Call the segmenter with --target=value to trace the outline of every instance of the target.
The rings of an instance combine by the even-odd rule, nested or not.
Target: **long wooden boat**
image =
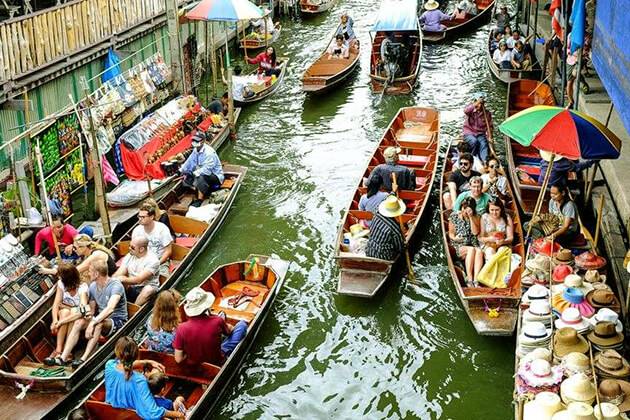
[[[524,79],[539,79],[542,72],[539,64],[536,60],[535,54],[532,53],[532,58],[534,62],[530,70],[502,69],[495,63],[490,49],[492,40],[493,27],[490,30],[486,48],[486,60],[491,71],[496,78],[505,83],[510,83]]]
[[[271,38],[267,40],[254,38],[250,37],[246,37],[240,41],[240,48],[250,50],[259,50],[265,48],[269,45],[273,44],[279,38],[282,28],[281,24],[277,23],[274,28]]]
[[[514,238],[511,252],[520,256],[522,264],[513,271],[506,288],[468,287],[465,282],[465,271],[450,241],[448,234],[449,217],[452,211],[445,208],[441,198],[448,189],[446,181],[452,170],[452,158],[455,151],[455,145],[449,145],[444,164],[440,187],[440,214],[445,251],[450,274],[463,307],[479,335],[512,335],[518,318],[518,307],[521,296],[521,273],[524,262],[524,253],[523,234],[517,205],[510,190],[508,195],[510,198],[505,204],[506,213],[513,219]],[[489,310],[499,308],[499,317],[489,317]]]
[[[278,65],[281,69],[281,72],[274,82],[271,82],[271,78],[269,78],[269,85],[263,89],[259,91],[254,93],[254,95],[248,98],[244,98],[234,99],[235,105],[241,106],[245,106],[253,103],[258,102],[275,93],[279,89],[283,82],[285,77],[288,65],[289,57],[278,57]],[[254,70],[250,75],[257,75],[257,70]]]
[[[359,42],[354,42],[350,48],[348,58],[329,59],[327,51],[330,44],[335,42],[334,34],[331,40],[319,58],[307,68],[302,78],[302,91],[310,93],[323,93],[340,84],[350,76],[359,64],[360,50],[360,46]]]
[[[300,6],[300,11],[303,15],[310,16],[314,16],[325,12],[331,9],[335,5],[336,0],[300,0],[299,4]]]
[[[423,38],[417,16],[417,0],[384,0],[381,4],[377,20],[370,34],[372,38],[370,61],[370,71],[371,87],[374,92],[383,92],[387,94],[407,94],[413,91],[417,82],[421,62]],[[396,41],[407,46],[408,52],[404,58],[405,62],[404,67],[398,71],[399,75],[390,80],[387,75],[381,61],[381,56],[380,52],[381,44],[392,31]]]
[[[508,137],[504,136],[506,155],[510,178],[518,205],[526,216],[532,214],[541,189],[537,182],[540,171],[541,158],[538,150],[532,146],[524,146]],[[507,118],[516,113],[535,105],[556,105],[552,89],[548,84],[534,80],[523,79],[510,83],[508,89],[505,117]]]
[[[368,191],[363,186],[363,178],[368,177],[375,166],[384,163],[383,152],[389,146],[400,147],[399,164],[404,165],[415,171],[416,181],[416,190],[399,190],[399,197],[404,200],[408,210],[401,217],[405,226],[404,235],[406,246],[410,243],[429,200],[438,160],[440,123],[438,111],[432,108],[409,107],[400,109],[389,125],[375,151],[369,159],[348,207],[345,212],[337,235],[335,247],[335,257],[340,267],[340,273],[337,290],[341,294],[362,297],[373,297],[383,285],[389,276],[396,261],[405,259],[399,255],[395,261],[388,261],[342,250],[344,234],[349,231],[351,226],[362,220],[371,220],[372,213],[359,210],[358,205],[361,195]]]
[[[41,418],[60,409],[64,400],[72,401],[80,391],[80,386],[102,363],[105,358],[111,353],[118,338],[128,334],[142,321],[152,307],[152,300],[141,307],[131,303],[127,304],[129,319],[121,328],[94,350],[88,360],[75,370],[68,366],[58,371],[43,364],[43,360],[51,354],[54,349],[55,340],[50,331],[51,315],[50,311],[43,316],[18,340],[0,357],[0,402],[9,418]],[[231,191],[214,219],[207,223],[187,218],[183,215],[195,196],[180,183],[161,200],[161,204],[168,210],[171,226],[176,233],[188,237],[186,246],[179,245],[177,240],[173,245],[173,251],[170,275],[166,278],[161,277],[160,290],[169,289],[192,270],[192,262],[207,245],[226,217],[247,172],[245,167],[226,164],[224,170],[226,179],[222,185]],[[127,253],[131,229],[127,236],[115,246],[117,255],[121,256]],[[14,397],[20,392],[13,385],[17,383],[30,384],[30,389],[23,400],[18,400]],[[73,354],[74,358],[80,358],[84,344],[80,342]]]
[[[455,37],[479,27],[490,21],[494,12],[496,0],[475,0],[479,12],[475,15],[466,14],[466,17],[462,19],[454,19],[441,22],[446,26],[446,30],[442,31],[430,31],[422,30],[423,38],[426,43],[437,43],[452,39]]]
[[[168,378],[166,397],[173,399],[180,395],[184,397],[186,407],[191,408],[187,418],[202,418],[212,411],[220,396],[244,359],[263,323],[284,281],[290,263],[273,257],[251,255],[245,260],[224,265],[218,268],[201,283],[200,287],[215,294],[216,300],[212,307],[212,312],[222,311],[226,313],[228,323],[233,325],[244,319],[249,325],[246,335],[221,367],[207,363],[194,366],[176,363],[173,355],[145,350],[140,350],[138,359],[149,359],[157,361],[165,366]],[[92,420],[129,419],[139,419],[134,410],[115,408],[105,402],[105,382],[101,382],[82,404],[89,414]],[[260,293],[242,309],[231,308],[227,303],[222,304],[228,297],[238,295],[245,287]],[[258,258],[260,269],[258,278],[246,275],[253,257]],[[187,319],[181,303],[180,310],[183,320]]]

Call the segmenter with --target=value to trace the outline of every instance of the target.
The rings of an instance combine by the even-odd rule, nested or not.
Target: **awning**
[[[418,31],[417,0],[383,0],[379,11],[377,17],[376,21],[371,30],[372,32],[381,31]]]

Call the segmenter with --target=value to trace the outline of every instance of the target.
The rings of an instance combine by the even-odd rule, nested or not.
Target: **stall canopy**
[[[417,4],[417,0],[384,0],[381,5],[376,21],[371,30],[372,32],[383,31],[418,31]]]

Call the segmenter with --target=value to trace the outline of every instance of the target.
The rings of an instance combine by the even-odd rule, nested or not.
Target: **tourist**
[[[258,40],[265,40],[265,35],[269,39],[271,38],[276,30],[275,25],[272,20],[271,11],[267,8],[263,8],[263,18],[251,20],[251,24],[254,29],[253,33]]]
[[[124,257],[120,266],[113,276],[121,282],[126,288],[127,301],[133,302],[137,305],[142,306],[159,290],[159,275],[160,263],[157,257],[153,253],[148,250],[148,239],[144,236],[139,236],[132,239],[129,246],[129,253]]]
[[[513,17],[509,15],[507,5],[502,5],[499,10],[494,16],[496,24],[494,31],[495,34],[503,34],[505,27],[509,25],[509,23],[512,18]]]
[[[55,240],[61,252],[69,257],[73,252],[73,239],[78,235],[78,231],[71,225],[64,222],[63,217],[59,215],[52,216],[52,225],[39,230],[35,236],[34,251],[34,255],[39,255],[43,250],[42,244],[46,243],[48,250],[48,257],[52,258],[56,256]]]
[[[179,411],[166,409],[158,406],[149,388],[147,378],[142,373],[135,371],[148,364],[157,370],[164,371],[164,366],[154,360],[137,360],[138,354],[138,347],[132,338],[124,336],[117,341],[114,351],[116,359],[107,361],[105,367],[105,402],[116,408],[121,408],[135,410],[138,416],[143,419],[185,418],[185,414]]]
[[[173,343],[175,336],[177,327],[180,323],[179,301],[181,297],[175,289],[161,291],[154,304],[152,313],[146,323],[147,337],[145,344],[149,350],[164,353],[174,354]]]
[[[278,63],[277,62],[276,53],[274,47],[269,46],[265,51],[259,54],[254,58],[249,58],[245,49],[245,55],[246,61],[250,64],[258,64],[258,73],[266,76],[270,76],[275,75],[277,78],[281,73],[281,68],[277,67]]]
[[[147,198],[143,203],[151,206],[155,209],[155,220],[162,223],[167,226],[172,236],[176,236],[173,230],[170,222],[170,218],[167,212],[161,209],[155,199],[151,198]]]
[[[513,29],[515,30],[511,31],[511,35],[506,39],[507,47],[512,50],[515,46],[517,42],[519,42],[524,43],[525,41],[520,35],[520,31],[517,29]]]
[[[508,179],[503,175],[500,163],[496,157],[492,156],[486,161],[485,169],[486,167],[486,173],[482,174],[481,177],[483,184],[482,191],[487,192],[490,196],[499,198],[505,201],[508,197]]]
[[[179,363],[197,364],[205,362],[220,366],[246,335],[248,324],[241,320],[233,327],[225,321],[223,317],[209,314],[215,299],[213,294],[205,291],[199,287],[195,287],[187,293],[184,308],[188,320],[177,327],[176,334],[173,344],[175,361]],[[226,336],[225,340],[220,339],[222,335]]]
[[[158,370],[154,370],[147,378],[149,389],[154,398],[155,402],[158,406],[170,411],[174,410],[185,413],[186,412],[185,399],[183,396],[179,396],[172,400],[165,397],[164,394],[167,382],[167,376],[162,372]]]
[[[466,275],[465,282],[468,287],[472,287],[477,276],[483,265],[483,254],[481,250],[477,248],[478,244],[477,236],[480,232],[480,219],[475,210],[476,206],[475,198],[467,197],[461,201],[459,211],[453,210],[449,217],[448,234],[451,244],[454,248],[457,256],[465,261],[465,265]]]
[[[439,3],[435,0],[428,0],[424,5],[425,12],[423,12],[419,19],[420,24],[423,31],[437,32],[446,31],[446,26],[440,22],[445,21],[452,20],[452,16],[446,14],[439,10]]]
[[[531,55],[527,52],[525,50],[523,42],[519,41],[516,42],[512,52],[511,66],[515,69],[526,70],[530,70],[532,65]]]
[[[492,39],[490,43],[490,52],[493,56],[493,60],[496,62],[494,55],[495,51],[497,51],[502,40],[504,42],[502,33],[497,33],[495,34],[494,34]]]
[[[447,209],[451,209],[459,194],[464,192],[470,190],[470,186],[469,182],[471,178],[480,176],[480,173],[472,169],[473,157],[470,153],[462,153],[459,158],[459,168],[450,173],[447,182],[448,192],[445,192],[442,198],[445,206]]]
[[[499,198],[493,197],[489,202],[488,209],[488,213],[482,214],[481,219],[479,241],[482,246],[482,250],[487,261],[495,254],[497,249],[502,246],[511,245],[513,240],[513,222],[510,216],[506,212],[503,202]]]
[[[506,41],[512,37],[512,32],[511,27],[510,25],[506,25],[503,32],[503,36],[505,41]]]
[[[360,198],[358,206],[360,211],[370,211],[374,216],[378,212],[379,204],[390,195],[389,192],[381,191],[382,183],[383,185],[380,175],[376,174],[371,177],[371,181],[368,185],[366,194],[363,194]],[[368,220],[366,223],[368,228],[372,222]]]
[[[77,269],[81,275],[86,275],[90,266],[97,261],[102,261],[107,265],[109,274],[113,274],[116,270],[116,264],[112,252],[107,248],[93,240],[91,237],[86,234],[77,234],[74,238],[74,243],[73,247],[74,251],[79,257],[75,262],[77,263]],[[39,269],[40,273],[53,275],[57,274],[57,268],[48,268],[40,267]]]
[[[229,93],[225,92],[220,99],[216,99],[211,102],[210,103],[207,108],[212,114],[219,114],[225,116],[228,112],[228,94]]]
[[[340,17],[340,24],[335,34],[336,35],[342,35],[345,42],[350,47],[357,41],[356,36],[353,30],[353,18],[349,17],[347,11],[343,11]]]
[[[524,226],[526,230],[529,229],[529,223],[533,224],[531,228],[531,237],[535,239],[543,237],[554,240],[565,248],[570,248],[570,245],[579,233],[578,211],[576,204],[568,197],[568,191],[564,185],[560,184],[553,184],[550,189],[551,199],[548,206],[548,213],[539,215]]]
[[[51,312],[52,316],[51,330],[52,334],[56,336],[56,346],[55,350],[48,358],[44,359],[44,364],[51,366],[58,364],[61,365],[61,361],[57,359],[61,356],[67,336],[75,321],[84,317],[89,310],[88,302],[89,296],[89,291],[88,284],[81,282],[80,274],[74,265],[62,263],[58,266],[57,275],[59,279]]]
[[[478,157],[484,162],[489,158],[489,148],[487,136],[493,129],[491,113],[485,109],[485,93],[478,92],[473,95],[473,102],[464,108],[465,119],[464,117],[463,133],[464,139],[471,147],[473,155]]]
[[[579,172],[590,167],[597,162],[594,160],[588,160],[584,161],[572,160],[556,155],[554,159],[550,176],[549,175],[548,185],[552,185],[554,184],[568,186],[569,174],[572,172]],[[542,159],[540,163],[540,172],[538,178],[538,185],[542,185],[551,159],[551,153],[544,151],[539,151]]]
[[[197,193],[197,199],[190,205],[197,207],[201,205],[202,201],[210,195],[210,193],[219,189],[224,180],[224,174],[221,162],[215,150],[209,145],[204,142],[205,138],[204,134],[198,133],[193,136],[192,141],[192,152],[180,169],[181,173],[184,174],[184,184],[189,187],[193,188]]]
[[[330,45],[327,51],[328,59],[345,59],[349,58],[349,50],[348,46],[344,42],[343,35],[336,35],[335,39]]]
[[[453,170],[459,169],[459,157],[466,153],[471,154],[472,150],[470,146],[467,142],[463,141],[458,141],[455,149],[451,159],[453,163]],[[485,170],[484,163],[477,157],[473,157],[473,162],[472,169],[482,174]]]
[[[493,54],[493,60],[499,68],[504,69],[512,69],[512,51],[509,50],[505,41],[501,39],[498,44],[498,49],[495,50]]]
[[[393,191],[392,178],[392,174],[396,174],[396,182],[400,190],[415,190],[415,172],[404,166],[398,164],[400,149],[392,146],[384,149],[383,156],[385,163],[377,165],[371,172],[365,184],[369,188],[372,181],[379,183],[385,191],[389,192]]]
[[[402,215],[405,211],[406,207],[403,201],[394,195],[389,195],[379,206],[378,211],[375,215],[370,226],[370,232],[366,249],[366,256],[383,260],[392,261],[396,259],[404,249],[404,239],[398,216]]]
[[[168,262],[172,253],[173,238],[171,235],[167,226],[160,222],[155,220],[156,211],[155,207],[144,203],[140,208],[138,215],[139,222],[132,232],[132,239],[142,236],[146,237],[148,241],[148,249],[160,260],[160,275],[167,276],[169,272],[168,267]]]
[[[469,181],[470,189],[459,194],[453,206],[453,211],[459,211],[462,202],[465,198],[470,197],[474,198],[476,202],[475,210],[478,215],[482,215],[487,211],[487,207],[489,202],[491,198],[490,194],[482,191],[483,182],[481,177],[477,176],[472,176]]]

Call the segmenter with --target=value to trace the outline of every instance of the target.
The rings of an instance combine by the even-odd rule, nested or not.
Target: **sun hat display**
[[[210,309],[215,300],[215,296],[211,292],[207,292],[200,287],[195,287],[187,293],[185,298],[186,302],[184,305],[184,310],[187,316],[197,316],[201,314],[206,310]]]
[[[558,387],[562,380],[563,375],[561,365],[552,366],[548,361],[541,359],[537,359],[520,366],[517,372],[517,390],[519,394],[528,393],[535,394],[539,392],[549,391],[553,392],[558,390]]]
[[[526,261],[525,265],[527,269],[535,273],[541,272],[546,274],[550,272],[551,266],[551,262],[550,258],[546,256],[541,254],[537,254],[534,258],[531,258]]]
[[[559,358],[561,358],[572,352],[586,353],[589,349],[589,345],[586,339],[578,334],[576,330],[572,328],[565,327],[557,330],[554,334],[553,343],[554,355]]]
[[[539,359],[548,361],[550,364],[552,360],[552,355],[551,351],[547,348],[543,347],[538,347],[533,350],[529,353],[520,358],[519,363],[519,367],[523,365],[528,362]]]
[[[606,265],[606,259],[603,257],[597,255],[589,251],[587,251],[575,257],[575,262],[576,266],[582,269],[588,270],[592,269],[596,270],[601,268]]]
[[[429,0],[424,4],[424,8],[427,10],[434,10],[438,8],[439,7],[439,3],[437,1],[433,0]]]
[[[569,307],[563,311],[560,318],[554,321],[555,327],[559,329],[566,327],[571,328],[575,330],[580,334],[587,332],[592,328],[592,325],[582,317],[578,309]]]
[[[613,404],[618,407],[621,412],[625,412],[630,411],[630,382],[616,379],[603,379],[600,383],[598,388],[600,401]]]
[[[585,281],[590,283],[605,282],[606,280],[606,276],[599,273],[599,271],[595,270],[587,270],[585,274],[584,275],[584,279]]]
[[[528,322],[539,321],[543,323],[547,326],[551,325],[552,316],[551,307],[548,300],[547,299],[543,300],[535,300],[531,302],[529,308],[523,311],[523,321]]]
[[[535,321],[523,325],[522,332],[519,336],[519,343],[522,345],[534,345],[540,343],[542,343],[551,338],[551,329],[546,327],[542,322]]]
[[[611,322],[607,322],[599,322],[594,326],[593,331],[590,332],[587,337],[590,342],[598,349],[616,348],[622,346],[624,338],[622,334],[617,332],[615,325]]]
[[[553,242],[553,249],[552,246],[552,242],[544,238],[540,238],[533,241],[532,246],[534,251],[538,254],[542,254],[548,256],[550,256],[560,250],[560,246],[557,242]]]
[[[563,283],[565,278],[569,275],[573,273],[572,269],[569,265],[565,264],[560,264],[555,266],[552,273],[552,277],[555,282],[559,283]]]
[[[599,420],[624,420],[621,416],[621,412],[618,407],[613,404],[602,402],[604,403],[594,405],[594,411],[595,417]]]
[[[593,317],[589,319],[593,326],[598,322],[611,322],[615,324],[615,328],[618,333],[623,333],[623,325],[619,318],[619,315],[614,311],[608,308],[600,308]]]
[[[575,288],[581,290],[584,295],[593,290],[593,285],[590,283],[584,283],[582,277],[576,274],[568,274],[565,278],[562,284],[552,286],[552,293],[562,293],[565,289],[570,287]]]
[[[403,200],[399,199],[394,195],[390,195],[380,203],[378,209],[380,214],[386,217],[396,217],[401,215],[405,212],[406,206]]]
[[[595,355],[594,360],[594,365],[597,373],[600,378],[623,379],[630,377],[630,365],[617,351],[609,349],[610,350],[605,350]]]
[[[612,290],[600,289],[598,290],[594,290],[590,292],[586,295],[586,299],[595,309],[606,308],[610,309],[615,312],[619,313],[621,309],[620,302]]]
[[[594,416],[593,407],[585,403],[579,402],[572,402],[567,405],[566,409],[558,412],[553,415],[552,420],[596,420],[596,417]]]
[[[550,420],[553,414],[561,410],[563,408],[560,397],[556,393],[544,391],[537,394],[534,400],[528,402],[524,405],[523,420]]]
[[[583,373],[579,373],[568,378],[563,381],[560,388],[561,388],[560,394],[563,401],[567,404],[574,402],[582,402],[590,405],[595,401],[596,395],[596,389],[591,379]]]
[[[561,248],[554,254],[553,259],[553,263],[557,265],[562,264],[573,266],[574,262],[574,257],[570,249]]]
[[[391,159],[395,157],[401,152],[401,148],[392,146],[388,146],[384,151],[383,154],[384,158],[389,159]]]
[[[571,352],[562,358],[562,362],[561,364],[564,369],[565,376],[572,376],[579,373],[583,373],[590,377],[592,376],[590,361],[589,357],[583,353],[575,352]]]
[[[529,303],[535,300],[548,300],[549,296],[549,289],[542,285],[534,284],[523,294],[522,299],[522,303]]]
[[[579,289],[568,287],[561,293],[557,294],[552,297],[552,308],[560,314],[566,309],[570,307],[573,307],[578,309],[583,317],[590,318],[595,312],[594,308],[586,301],[583,292]]]

